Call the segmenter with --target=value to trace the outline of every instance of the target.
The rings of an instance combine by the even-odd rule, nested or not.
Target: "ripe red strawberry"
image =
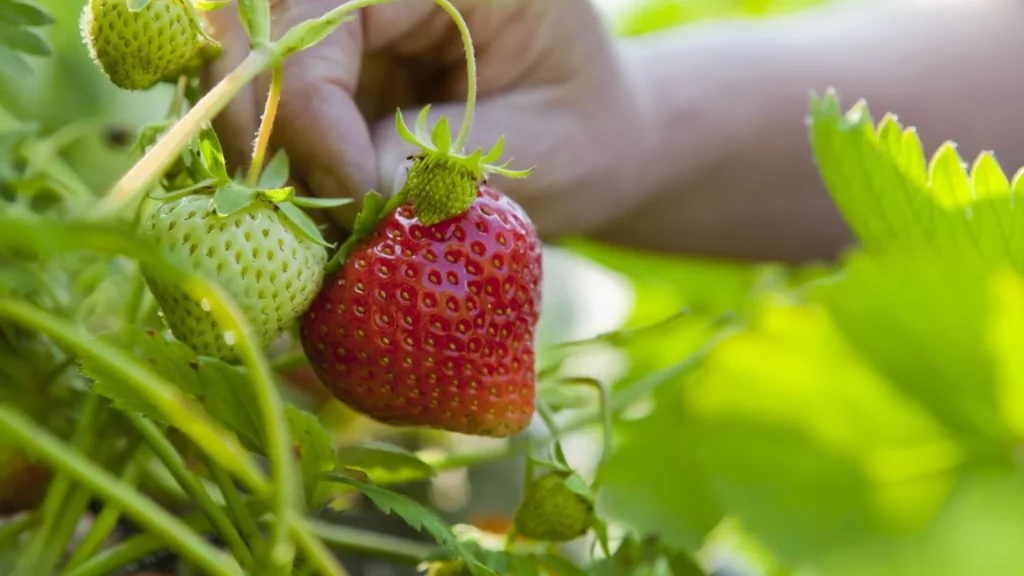
[[[343,269],[325,287],[308,312],[302,330],[307,353],[322,380],[338,398],[355,409],[388,424],[430,426],[455,432],[500,436],[516,434],[527,426],[534,412],[534,330],[540,311],[541,247],[527,215],[516,203],[486,186],[466,213],[431,226],[422,225],[410,205],[403,205],[381,221],[374,234],[351,254]]]
[[[328,281],[302,320],[302,344],[317,374],[334,395],[355,410],[384,423],[399,426],[420,426],[473,435],[504,437],[520,433],[533,417],[535,380],[534,334],[540,311],[541,246],[530,219],[518,204],[494,189],[478,184],[487,169],[516,176],[521,174],[483,164],[501,152],[457,157],[444,148],[434,149],[411,135],[400,121],[400,132],[426,150],[411,170],[406,188],[364,236],[355,235],[343,267]],[[433,138],[434,144],[448,139],[445,126],[442,138]],[[421,115],[420,132],[426,117]]]

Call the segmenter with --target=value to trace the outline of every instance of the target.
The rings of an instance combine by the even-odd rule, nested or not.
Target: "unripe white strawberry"
[[[81,33],[93,59],[114,85],[127,90],[146,90],[162,80],[184,71],[194,60],[201,47],[204,34],[201,24],[189,0],[151,0],[138,11],[131,11],[127,0],[89,0],[83,11],[81,22]]]
[[[141,233],[153,240],[170,261],[219,283],[236,301],[256,331],[262,346],[268,345],[290,327],[306,309],[321,287],[327,256],[326,248],[298,230],[275,203],[260,199],[227,216],[219,216],[209,194],[193,194],[161,205],[149,213],[142,226]],[[169,327],[176,337],[193,348],[197,353],[232,361],[236,359],[235,347],[237,334],[233,335],[219,325],[209,311],[210,303],[195,300],[176,285],[169,285],[150,277],[147,281]]]

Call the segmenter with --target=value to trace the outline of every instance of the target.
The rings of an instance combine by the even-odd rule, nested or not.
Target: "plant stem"
[[[72,570],[81,564],[87,559],[93,557],[119,522],[123,511],[122,507],[113,503],[107,503],[104,507],[87,534],[65,566],[65,571]],[[130,461],[124,472],[122,478],[126,485],[135,489],[141,480],[151,455],[145,447],[139,447]]]
[[[248,509],[243,502],[237,487],[232,478],[214,461],[200,450],[199,456],[208,470],[212,478],[219,488],[226,504],[229,513],[251,549],[262,549],[265,545],[265,541]]]
[[[349,574],[323,542],[329,540],[313,529],[312,522],[297,515],[292,515],[287,520],[292,536],[301,548],[307,564],[323,575],[334,576],[349,576]]]
[[[151,421],[133,414],[127,416],[158,459],[162,462],[178,484],[221,537],[243,568],[247,569],[252,566],[253,556],[222,509],[215,504],[196,476],[190,472],[175,448],[159,428]]]
[[[599,408],[601,416],[603,437],[602,438],[602,449],[601,456],[598,463],[598,476],[611,451],[613,438],[611,404],[610,399],[610,395],[607,389],[601,382],[596,379],[587,377],[575,377],[562,380],[563,384],[574,384],[587,386],[592,388],[599,394]],[[598,483],[595,478],[595,485]]]
[[[94,360],[113,375],[129,383],[160,411],[172,424],[190,436],[197,445],[211,452],[211,456],[226,464],[252,489],[261,494],[268,492],[266,481],[248,453],[233,435],[215,422],[199,407],[172,384],[122,350],[92,336],[79,327],[18,300],[0,298],[0,317],[6,317],[44,333],[73,349],[81,356]]]
[[[340,549],[409,564],[417,564],[437,550],[436,546],[428,544],[363,530],[314,520],[306,520],[305,524],[310,531],[330,546]]]
[[[257,187],[269,142],[273,130],[282,88],[282,64],[278,63],[272,68],[272,77],[264,112],[254,145],[252,160],[248,174],[247,183],[248,187]]]
[[[57,472],[49,487],[41,508],[42,521],[28,544],[15,569],[15,574],[46,574],[45,565],[47,561],[45,554],[47,545],[61,520],[61,516],[69,493],[74,487],[69,474],[56,467]],[[100,408],[100,398],[93,394],[88,394],[83,403],[78,421],[73,434],[73,448],[83,453],[87,453],[91,450],[95,434]]]
[[[272,52],[263,48],[257,48],[243,62],[212,89],[155,144],[151,150],[120,179],[109,193],[96,204],[90,216],[97,219],[110,217],[147,190],[175,161],[190,139],[201,129],[202,125],[217,115],[249,82],[263,71],[272,61]]]
[[[467,97],[463,121],[454,144],[455,152],[463,152],[468,139],[474,116],[478,90],[477,85],[477,72],[475,50],[470,32],[463,16],[449,0],[434,0],[452,19],[459,31],[464,47],[467,70]]]
[[[162,538],[169,547],[214,576],[229,576],[242,574],[236,563],[229,557],[210,545],[180,520],[108,472],[92,462],[68,445],[18,412],[0,404],[0,436],[9,439],[44,460],[52,466],[65,472],[100,496],[121,505],[128,516],[141,526]]]
[[[32,526],[36,522],[37,518],[36,513],[28,513],[10,520],[7,520],[5,524],[0,525],[0,550],[5,549],[11,542],[17,538]]]
[[[76,528],[85,512],[92,497],[92,493],[82,486],[75,486],[68,497],[63,500],[60,519],[58,523],[51,531],[49,541],[42,555],[43,559],[42,565],[38,567],[38,574],[53,574],[64,555]]]

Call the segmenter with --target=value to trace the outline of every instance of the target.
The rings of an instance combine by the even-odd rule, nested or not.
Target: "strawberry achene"
[[[396,426],[421,426],[468,434],[502,437],[520,433],[533,417],[535,380],[534,334],[540,311],[541,247],[531,222],[521,207],[498,191],[483,186],[468,211],[428,227],[420,222],[409,203],[382,218],[373,234],[359,244],[333,278],[328,281],[302,320],[302,340],[306,352],[321,381],[345,404],[379,421]]]

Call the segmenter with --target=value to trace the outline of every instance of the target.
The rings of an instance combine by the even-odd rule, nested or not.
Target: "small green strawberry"
[[[269,345],[296,321],[317,294],[323,280],[328,248],[314,222],[300,209],[340,206],[349,200],[324,200],[294,197],[294,188],[284,186],[287,176],[287,158],[281,152],[269,163],[257,189],[227,179],[219,152],[209,153],[210,148],[220,149],[211,130],[202,136],[205,142],[204,156],[190,159],[190,165],[209,164],[202,172],[210,176],[211,185],[194,185],[167,196],[144,219],[139,232],[151,240],[169,261],[218,283],[236,302],[254,329],[261,346]],[[211,313],[211,303],[193,298],[178,285],[168,284],[147,273],[147,282],[167,324],[176,337],[202,355],[216,357],[229,362],[237,359],[235,348],[238,336],[220,325]]]
[[[519,534],[530,539],[557,542],[564,542],[580,537],[595,524],[593,501],[582,494],[583,490],[575,490],[568,483],[574,480],[582,487],[586,488],[580,478],[571,473],[560,471],[552,471],[535,480],[527,486],[524,497],[517,510],[514,519],[515,528]]]
[[[83,10],[81,21],[81,33],[92,58],[114,85],[127,90],[145,90],[193,65],[204,41],[215,44],[206,34],[190,0],[89,0]]]

